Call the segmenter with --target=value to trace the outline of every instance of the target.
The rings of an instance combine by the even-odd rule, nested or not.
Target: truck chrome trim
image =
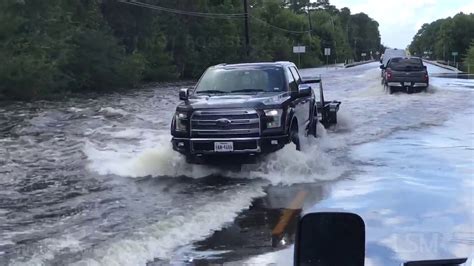
[[[416,83],[412,86],[417,87],[426,87],[429,85],[426,83],[417,83],[419,82]]]
[[[216,110],[200,110],[193,112],[193,116],[194,114],[199,115],[228,115],[251,114],[257,114],[257,111],[252,109],[236,109],[224,110],[218,109]]]
[[[269,139],[276,138],[289,137],[286,135],[280,135],[276,136],[272,136],[258,137],[238,138],[177,138],[179,137],[174,138],[175,140],[180,141],[205,141],[239,141],[254,140]]]
[[[400,82],[388,82],[387,84],[388,86],[397,87],[403,87],[402,83]]]
[[[252,153],[250,152],[260,153],[261,149],[259,141],[260,138],[236,138],[214,139],[209,139],[205,138],[207,139],[191,139],[190,142],[190,150],[192,154],[224,154],[226,153],[217,152],[213,150],[196,150],[194,146],[198,143],[213,143],[217,141],[221,141],[234,142],[234,148],[236,143],[237,142],[254,142],[251,144],[255,144],[255,149],[235,149],[235,147],[233,151],[227,153],[233,154],[242,153]]]
[[[190,120],[190,129],[191,137],[211,138],[218,135],[242,135],[242,137],[250,135],[261,135],[261,119],[259,113],[254,109],[233,109],[227,110],[217,109],[215,110],[198,110],[192,113]]]

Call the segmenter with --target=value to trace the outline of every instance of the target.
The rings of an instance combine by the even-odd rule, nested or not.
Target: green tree
[[[468,71],[470,72],[468,73],[474,74],[474,40],[473,40],[470,45],[470,47],[467,51],[466,55],[464,59],[464,64],[467,72]]]
[[[23,2],[11,0],[0,1],[0,59],[2,63],[0,67],[0,92],[10,98],[26,99],[57,90],[61,87],[64,77],[59,68],[61,60],[68,51],[65,43],[68,37],[69,16],[62,14],[59,6],[48,4],[42,1]]]
[[[49,94],[64,94],[69,92],[104,91],[134,87],[141,82],[160,81],[178,78],[198,78],[209,65],[220,63],[236,63],[246,61],[278,61],[283,60],[298,61],[298,56],[291,51],[294,45],[305,45],[308,51],[301,58],[301,67],[315,67],[326,61],[322,52],[325,47],[332,48],[331,63],[335,60],[339,62],[352,58],[358,58],[361,51],[367,52],[380,46],[379,25],[365,14],[352,14],[348,8],[338,9],[327,0],[310,1],[282,0],[249,0],[251,48],[249,57],[245,48],[243,17],[228,14],[242,14],[244,8],[242,0],[141,0],[140,3],[152,5],[144,7],[112,0],[82,0],[78,1],[60,0],[39,1],[35,0],[2,0],[0,5],[0,96],[25,99],[39,97]],[[464,18],[457,18],[453,25],[466,24]],[[452,45],[465,46],[465,39]],[[310,32],[310,20],[313,26]],[[454,29],[452,34],[459,34]]]
[[[425,52],[431,52],[433,58],[447,61],[452,59],[451,53],[456,51],[459,55],[464,56],[469,48],[470,43],[474,38],[474,14],[469,14],[459,13],[453,17],[449,17],[444,19],[440,19],[428,24],[424,24],[414,37],[409,47],[410,52],[415,55],[423,56]]]

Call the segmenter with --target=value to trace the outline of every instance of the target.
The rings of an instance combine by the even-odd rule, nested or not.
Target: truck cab
[[[179,95],[181,102],[177,107],[171,125],[171,130],[173,149],[185,155],[189,163],[219,163],[224,160],[234,163],[244,163],[253,162],[258,156],[274,152],[282,148],[289,143],[293,143],[297,150],[301,149],[299,138],[303,136],[316,136],[317,126],[319,120],[327,127],[337,122],[336,114],[339,108],[340,102],[324,102],[321,78],[305,79],[301,77],[296,66],[290,62],[276,62],[270,63],[224,64],[213,66],[207,69],[193,89],[180,89]],[[323,99],[317,102],[314,90],[310,85],[319,85],[320,90],[317,97]]]

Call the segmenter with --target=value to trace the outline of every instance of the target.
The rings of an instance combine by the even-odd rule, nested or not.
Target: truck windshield
[[[196,87],[195,93],[245,93],[268,92],[279,92],[284,91],[284,73],[282,67],[262,67],[258,68],[222,68],[208,69]]]
[[[414,58],[408,58],[410,59],[404,58],[392,58],[388,66],[390,68],[393,70],[398,71],[422,70],[423,70],[423,65],[420,59]]]

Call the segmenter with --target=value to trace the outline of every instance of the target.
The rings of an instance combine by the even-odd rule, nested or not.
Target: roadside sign
[[[367,54],[365,53],[361,53],[362,58],[363,57],[367,56]]]
[[[293,53],[305,53],[306,51],[306,47],[304,46],[294,46],[293,49]]]
[[[380,53],[379,51],[376,51],[376,54],[377,56],[381,54]]]
[[[298,65],[300,68],[301,64],[301,55],[302,53],[306,53],[306,47],[304,46],[294,46],[293,49],[293,53],[298,54]]]
[[[325,48],[324,51],[324,55],[327,56],[331,55],[331,48]]]
[[[454,63],[456,66],[456,56],[458,56],[458,52],[452,52],[452,56],[454,57]]]

